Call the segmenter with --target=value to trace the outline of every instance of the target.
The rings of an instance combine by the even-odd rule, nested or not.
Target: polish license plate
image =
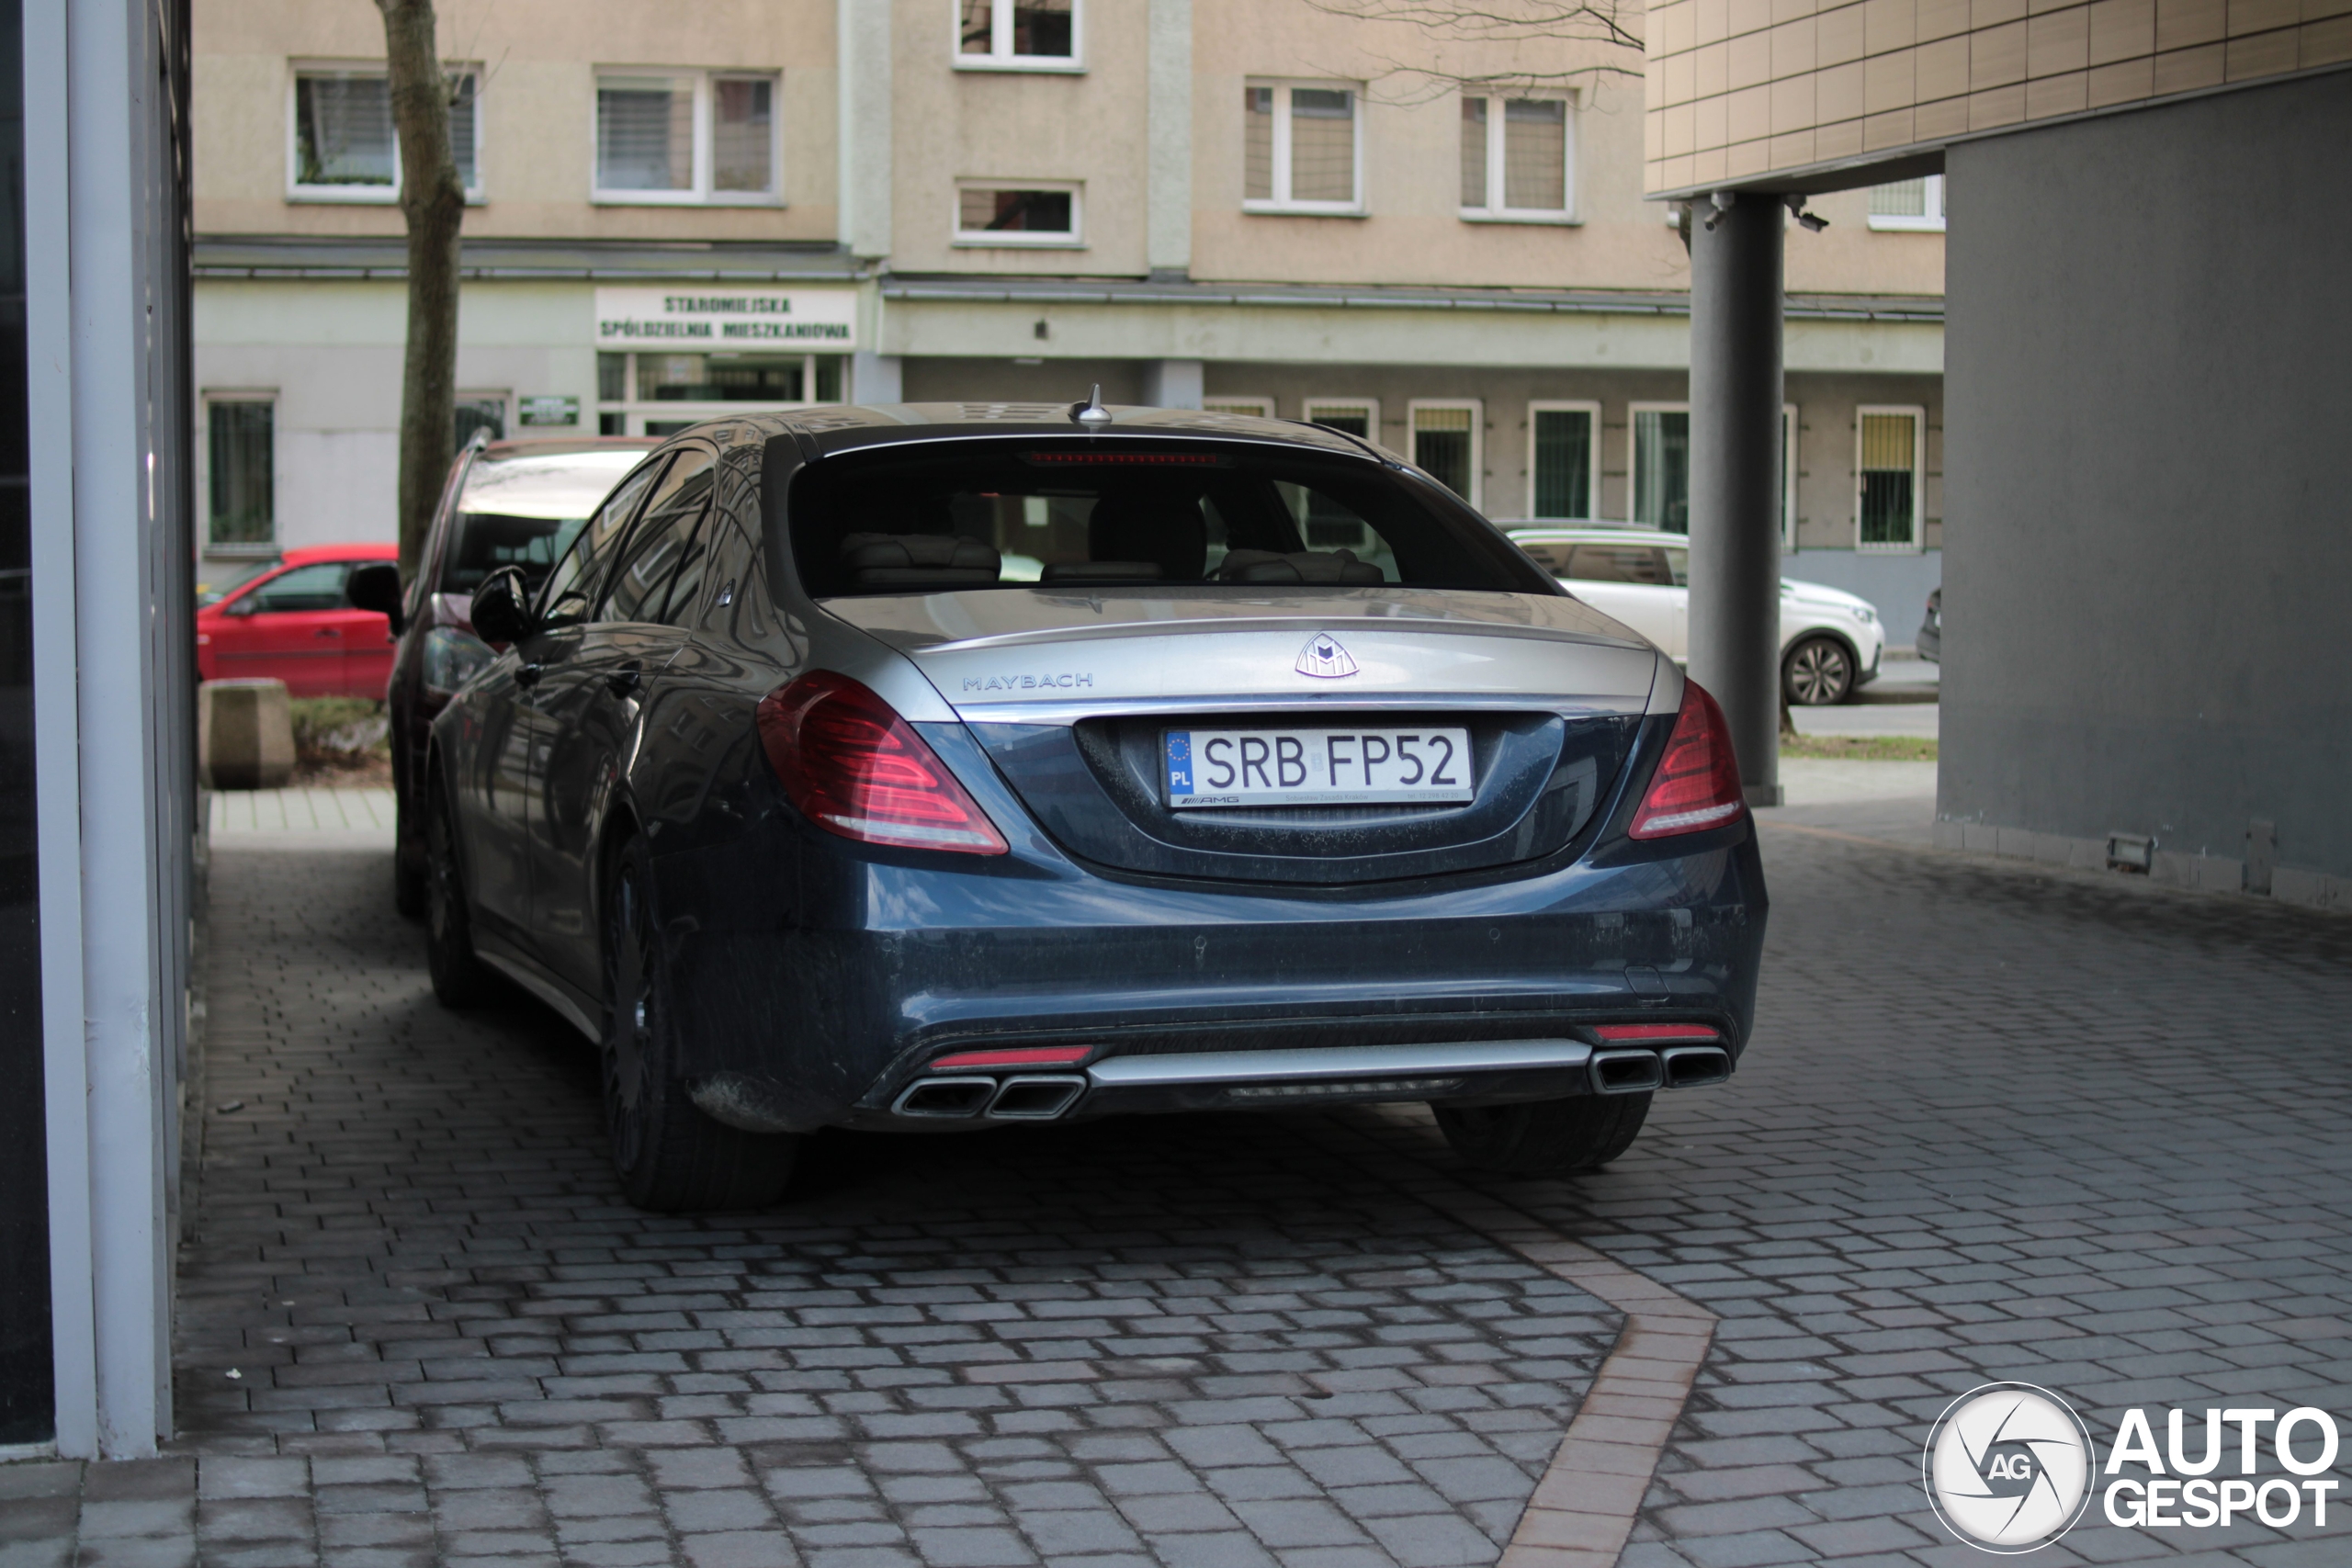
[[[1412,728],[1167,730],[1163,738],[1167,799],[1173,808],[1408,803],[1463,803],[1474,799],[1469,739],[1465,728]]]

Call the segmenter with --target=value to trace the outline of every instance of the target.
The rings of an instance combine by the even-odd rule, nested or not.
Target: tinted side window
[[[585,618],[594,600],[597,582],[645,495],[669,461],[670,453],[657,453],[625,479],[590,519],[551,571],[539,601],[539,618],[545,626],[571,625]]]
[[[610,582],[599,619],[609,621],[662,621],[673,589],[683,587],[688,598],[700,582],[701,524],[710,500],[715,456],[706,448],[689,448],[680,454],[650,502]]]
[[[1645,546],[1577,545],[1571,555],[1567,576],[1574,581],[1666,586],[1667,578],[1658,550]]]
[[[321,562],[290,570],[256,589],[251,597],[257,613],[314,612],[348,608],[343,588],[351,565],[347,562]]]

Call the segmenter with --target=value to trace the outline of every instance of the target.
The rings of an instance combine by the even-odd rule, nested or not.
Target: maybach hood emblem
[[[1295,667],[1299,673],[1317,678],[1338,678],[1354,675],[1358,672],[1358,666],[1344,648],[1329,633],[1317,633],[1308,640],[1299,655]]]

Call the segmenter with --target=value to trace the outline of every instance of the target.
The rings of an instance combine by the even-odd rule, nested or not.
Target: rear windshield
[[[641,450],[622,449],[478,460],[469,473],[453,534],[445,553],[439,592],[471,594],[492,571],[509,565],[519,567],[534,592],[605,494],[646,456]]]
[[[811,465],[797,477],[791,494],[791,538],[801,581],[815,597],[1003,587],[1188,585],[1259,591],[1340,589],[1391,584],[1546,594],[1559,590],[1484,520],[1448,495],[1371,464],[1280,446],[1096,439],[951,444],[847,455]]]

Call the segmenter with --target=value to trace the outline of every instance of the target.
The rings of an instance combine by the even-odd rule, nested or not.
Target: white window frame
[[[1459,209],[1464,221],[1574,225],[1579,221],[1576,215],[1577,175],[1579,141],[1579,101],[1575,94],[1464,94],[1464,99],[1484,97],[1487,102],[1487,204]],[[1502,204],[1507,181],[1504,106],[1513,98],[1555,101],[1566,104],[1562,202],[1557,209],[1511,209]]]
[[[948,11],[950,56],[955,69],[964,71],[1083,73],[1084,64],[1086,0],[1072,0],[1071,53],[1069,57],[1021,55],[1012,52],[1013,16],[1012,0],[994,0],[991,8],[991,49],[988,54],[973,54],[963,51],[961,0],[944,0]]]
[[[1945,213],[1945,175],[1932,175],[1925,177],[1926,188],[1925,198],[1926,215],[1919,217],[1871,214],[1866,218],[1869,230],[1886,231],[1945,231],[1947,228]]]
[[[1530,519],[1543,518],[1536,511],[1536,477],[1535,435],[1536,415],[1544,412],[1585,412],[1589,422],[1588,491],[1585,511],[1576,518],[1541,519],[1548,521],[1600,523],[1602,428],[1602,404],[1595,400],[1532,400],[1526,406],[1526,508],[1524,515]]]
[[[1330,396],[1302,399],[1300,420],[1312,424],[1323,412],[1363,410],[1366,413],[1368,429],[1365,438],[1376,445],[1383,445],[1380,399],[1374,398],[1355,398]]]
[[[1639,528],[1657,528],[1663,532],[1662,525],[1646,523],[1634,516],[1636,499],[1636,477],[1638,469],[1638,415],[1644,412],[1690,412],[1689,401],[1658,400],[1631,401],[1627,407],[1627,465],[1625,472],[1626,526]]]
[[[285,140],[286,200],[290,203],[322,204],[392,205],[399,201],[403,167],[396,127],[392,143],[392,182],[387,186],[314,186],[300,184],[299,81],[307,76],[389,76],[389,67],[383,62],[309,60],[290,61],[285,85]],[[468,205],[483,203],[482,128],[483,71],[476,62],[448,62],[444,63],[445,74],[471,76],[474,83],[472,166],[476,182],[464,189]]]
[[[284,471],[278,460],[277,439],[282,428],[275,417],[275,407],[283,400],[277,390],[249,389],[205,389],[198,394],[204,416],[203,438],[196,443],[198,472],[195,475],[199,503],[199,555],[216,558],[261,558],[277,555],[279,518],[277,503]],[[242,404],[261,403],[272,405],[271,473],[273,507],[268,541],[218,543],[211,540],[210,486],[211,443],[209,439],[211,411],[217,404]]]
[[[1085,206],[1083,182],[1045,179],[970,177],[956,180],[950,198],[956,203],[951,214],[952,245],[958,248],[1040,248],[1085,249],[1084,231]],[[1071,230],[1066,234],[1040,231],[966,231],[961,228],[961,196],[968,188],[1030,190],[1069,193],[1071,199]]]
[[[1419,416],[1426,412],[1468,412],[1470,415],[1470,493],[1464,498],[1474,510],[1483,510],[1484,447],[1484,406],[1481,399],[1436,398],[1408,400],[1405,456],[1418,467],[1417,439]]]
[[[775,70],[712,69],[640,64],[600,64],[594,68],[588,124],[588,145],[592,205],[625,205],[785,208],[783,73]],[[601,124],[597,99],[605,78],[663,77],[694,81],[694,185],[687,190],[609,190],[597,186]],[[771,171],[773,189],[767,193],[713,191],[713,83],[733,80],[764,80],[772,85]]]
[[[666,351],[659,349],[629,348],[602,351],[619,354],[623,357],[621,398],[608,400],[599,396],[594,406],[600,432],[605,415],[617,416],[624,425],[621,434],[645,436],[647,423],[694,423],[799,409],[839,406],[855,399],[854,357],[847,353],[761,355],[761,357],[802,358],[804,389],[813,392],[816,387],[816,360],[820,357],[842,358],[842,397],[828,403],[811,398],[795,401],[749,400],[716,402],[694,402],[640,398],[639,355],[660,356]]]
[[[1791,402],[1782,404],[1782,546],[1784,554],[1796,554],[1798,520],[1796,512],[1797,475],[1801,458],[1800,446],[1802,429],[1797,404]]]
[[[1266,88],[1274,91],[1272,157],[1272,197],[1243,199],[1244,213],[1365,217],[1364,124],[1366,103],[1363,84],[1351,81],[1252,78],[1244,81],[1246,89]],[[1346,201],[1300,201],[1290,198],[1292,140],[1291,94],[1296,89],[1321,91],[1341,90],[1351,94],[1352,197]],[[1243,154],[1247,158],[1246,120]],[[1246,191],[1247,171],[1243,171]]]
[[[1275,400],[1263,396],[1211,394],[1203,397],[1203,412],[1229,414],[1245,414],[1264,418],[1275,418]]]
[[[1857,405],[1854,422],[1854,441],[1852,536],[1857,553],[1900,555],[1917,555],[1924,550],[1927,411],[1923,405]],[[1902,415],[1913,420],[1913,511],[1909,540],[1901,542],[1862,542],[1860,517],[1863,486],[1863,419],[1870,415]]]

